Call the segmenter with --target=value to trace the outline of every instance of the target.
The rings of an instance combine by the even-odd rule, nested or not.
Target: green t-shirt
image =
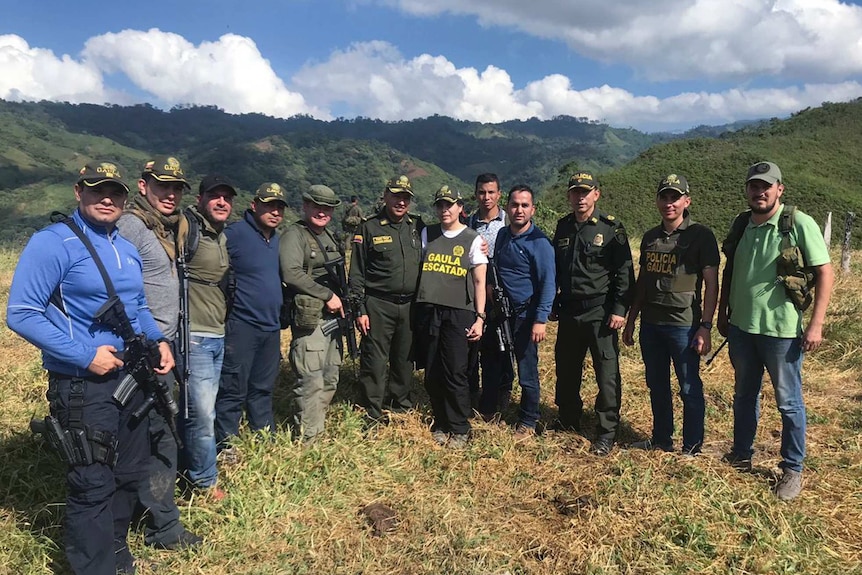
[[[785,338],[795,338],[802,334],[802,314],[787,297],[784,286],[777,283],[776,263],[781,249],[782,236],[779,230],[779,221],[784,208],[783,206],[767,221],[759,225],[749,222],[735,250],[729,302],[731,312],[730,323],[747,333]],[[791,243],[801,248],[807,266],[819,266],[829,263],[829,255],[819,227],[813,219],[797,209],[791,234]]]

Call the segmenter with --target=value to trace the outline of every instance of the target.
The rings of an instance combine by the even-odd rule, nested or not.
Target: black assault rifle
[[[180,389],[184,411],[183,417],[185,421],[189,418],[188,409],[188,382],[190,374],[189,364],[190,342],[189,268],[184,249],[177,249],[177,265],[180,288],[178,338],[178,350],[182,365],[180,370],[175,367],[175,378]]]
[[[323,263],[333,283],[332,288],[342,301],[344,317],[338,317],[327,321],[320,327],[326,336],[339,329],[345,338],[349,356],[354,359],[359,358],[359,353],[354,322],[355,318],[355,312],[348,298],[348,284],[343,257]]]
[[[179,448],[183,447],[176,425],[175,418],[179,410],[167,383],[156,376],[154,369],[160,362],[161,355],[158,348],[158,343],[147,339],[145,335],[136,333],[127,315],[122,301],[116,296],[112,296],[96,313],[94,318],[97,322],[110,328],[123,339],[125,347],[123,358],[124,368],[128,375],[119,384],[112,397],[121,405],[126,405],[139,387],[146,393],[145,402],[131,415],[137,421],[141,421],[153,407],[163,416]]]
[[[490,280],[492,291],[493,302],[497,316],[497,325],[495,329],[500,352],[507,352],[514,372],[517,373],[517,361],[511,324],[514,318],[513,307],[509,298],[502,286],[499,277],[495,261],[491,257],[488,267],[490,274]]]

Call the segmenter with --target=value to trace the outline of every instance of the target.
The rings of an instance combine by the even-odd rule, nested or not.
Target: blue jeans
[[[224,338],[191,336],[189,357],[188,406],[188,418],[183,424],[184,456],[185,469],[188,481],[196,487],[205,488],[214,486],[217,479],[216,456],[216,446],[214,430],[215,408],[224,353]]]
[[[679,384],[683,410],[683,452],[700,452],[704,437],[705,406],[702,381],[699,375],[700,357],[690,345],[698,327],[642,323],[639,337],[647,384],[650,394],[653,417],[652,442],[658,446],[673,448],[673,403],[671,391],[670,368],[672,362]]]
[[[782,421],[781,454],[783,460],[779,467],[801,472],[805,451],[806,413],[802,391],[801,369],[803,356],[800,338],[780,338],[746,333],[731,324],[729,335],[729,355],[735,371],[734,416],[734,438],[733,453],[740,457],[750,459],[754,453],[753,445],[760,413],[760,394],[764,371],[768,372],[773,384],[777,405]]]
[[[514,320],[513,325],[514,350],[517,361],[518,382],[521,388],[521,398],[519,414],[519,423],[534,429],[539,418],[540,389],[538,367],[538,345],[532,341],[532,327],[535,321],[521,317]],[[484,414],[493,414],[498,405],[499,394],[508,394],[511,386],[511,381],[506,388],[506,382],[512,370],[510,356],[496,348],[496,334],[490,333],[494,343],[493,355],[486,361],[483,355],[482,368],[483,387],[479,411]],[[486,330],[485,337],[489,336]]]

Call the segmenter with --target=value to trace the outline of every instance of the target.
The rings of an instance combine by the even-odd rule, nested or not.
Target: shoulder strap
[[[779,231],[782,235],[781,248],[782,251],[791,247],[791,233],[794,227],[795,219],[796,207],[792,205],[785,205],[779,220]]]
[[[736,216],[731,225],[728,235],[722,244],[722,250],[727,257],[729,262],[731,262],[737,246],[747,226],[750,219],[751,211],[747,210]]]
[[[184,244],[184,249],[185,263],[188,264],[193,258],[199,246],[200,236],[200,225],[196,217],[186,210],[182,213],[188,225],[188,232]]]
[[[103,263],[97,253],[92,243],[89,239],[77,225],[72,218],[68,217],[61,222],[70,228],[81,241],[90,254],[96,265],[104,281],[109,298],[115,298],[117,294],[111,280]]]

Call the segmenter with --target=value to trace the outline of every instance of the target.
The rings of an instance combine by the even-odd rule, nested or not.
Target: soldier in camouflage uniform
[[[339,330],[326,336],[320,328],[324,320],[344,315],[342,300],[333,290],[333,277],[324,264],[343,265],[343,255],[335,238],[326,227],[331,220],[334,208],[341,203],[333,190],[323,185],[313,185],[303,196],[303,219],[288,227],[281,237],[279,247],[279,260],[283,282],[289,295],[293,294],[292,316],[290,325],[292,336],[288,358],[298,378],[290,391],[292,410],[291,422],[294,438],[301,438],[305,444],[315,440],[324,429],[325,414],[337,388],[342,357],[342,342]]]
[[[555,312],[560,322],[555,351],[556,361],[556,403],[559,408],[558,429],[579,430],[583,404],[580,393],[586,350],[590,350],[598,385],[595,409],[597,416],[597,436],[590,448],[591,453],[601,456],[608,455],[612,449],[619,423],[621,384],[618,359],[618,330],[623,327],[634,281],[631,251],[624,226],[613,216],[601,212],[594,207],[601,194],[596,180],[590,172],[577,172],[569,179],[568,198],[574,212],[559,220],[553,238],[556,257],[556,275],[559,292],[555,304]]]

